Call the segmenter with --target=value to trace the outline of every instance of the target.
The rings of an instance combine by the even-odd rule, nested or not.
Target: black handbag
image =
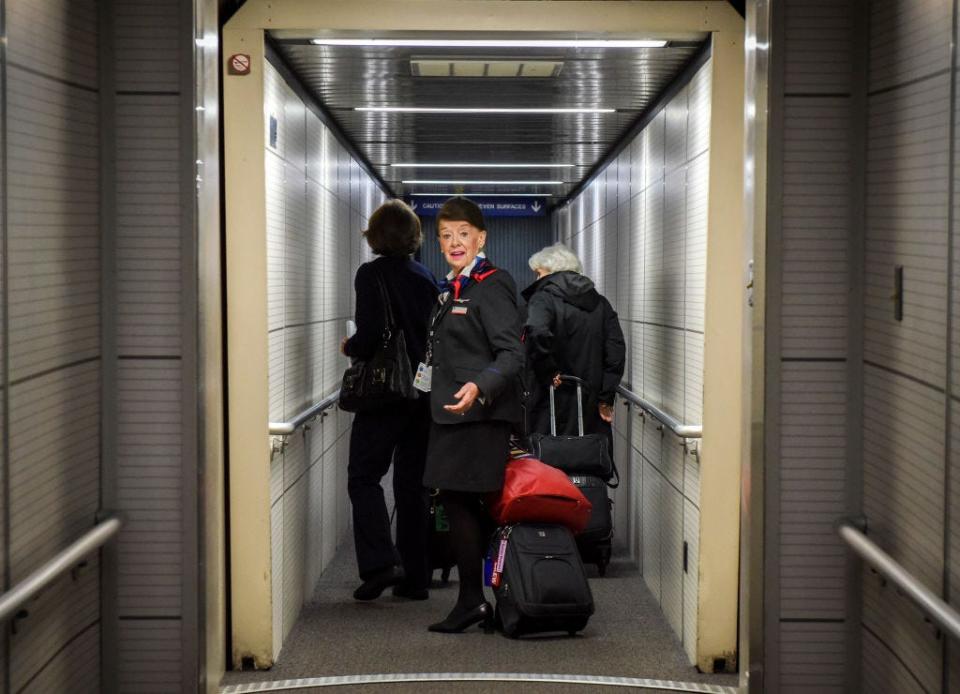
[[[379,409],[402,401],[415,399],[419,396],[413,385],[413,375],[403,330],[396,326],[391,304],[382,277],[378,274],[377,281],[385,311],[385,323],[380,346],[369,360],[356,360],[345,371],[342,379],[339,400],[340,409],[350,412],[361,412]]]

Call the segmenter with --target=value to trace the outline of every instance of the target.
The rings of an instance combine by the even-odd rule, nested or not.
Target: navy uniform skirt
[[[499,491],[502,487],[505,467],[508,459],[511,425],[506,422],[492,420],[459,424],[439,424],[431,422],[424,477],[424,487],[450,491],[485,492]]]

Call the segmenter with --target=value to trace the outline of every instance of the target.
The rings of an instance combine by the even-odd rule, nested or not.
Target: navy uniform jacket
[[[514,281],[506,271],[498,270],[479,281],[473,280],[462,290],[459,302],[449,295],[443,305],[436,306],[430,319],[434,329],[432,343],[432,366],[431,411],[434,422],[441,424],[456,424],[494,420],[515,423],[520,421],[519,375],[525,361],[519,336],[521,328]],[[466,414],[462,416],[444,410],[442,406],[454,404],[459,400],[454,395],[466,382],[475,382],[485,403],[478,399]]]

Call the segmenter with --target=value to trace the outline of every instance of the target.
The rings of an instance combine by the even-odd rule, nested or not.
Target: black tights
[[[455,610],[471,610],[485,600],[483,589],[483,559],[486,553],[488,536],[491,529],[491,522],[478,493],[450,491],[443,490],[442,499],[450,524],[450,539],[453,543],[457,565],[459,581],[459,594]]]

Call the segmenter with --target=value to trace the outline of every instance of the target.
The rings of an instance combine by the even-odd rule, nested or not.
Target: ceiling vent
[[[466,60],[462,59],[412,58],[410,62],[412,75],[416,77],[501,78],[514,78],[518,77],[545,78],[558,77],[564,62],[553,60],[540,60],[500,59],[494,60],[474,59]]]

